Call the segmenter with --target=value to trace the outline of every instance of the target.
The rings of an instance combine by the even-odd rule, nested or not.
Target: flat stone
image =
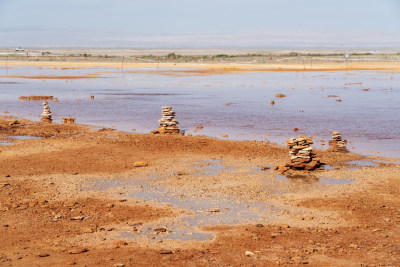
[[[158,253],[163,254],[172,254],[174,253],[170,250],[163,250],[165,249],[162,250]]]
[[[86,248],[80,248],[76,247],[78,248],[72,248],[68,250],[67,251],[68,254],[79,254],[87,252],[89,250]]]
[[[148,166],[148,163],[144,161],[136,161],[138,162],[134,162],[134,167],[143,167]]]

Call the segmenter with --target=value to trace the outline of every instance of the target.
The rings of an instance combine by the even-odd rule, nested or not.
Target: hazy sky
[[[198,0],[194,1],[186,0],[71,0],[64,1],[50,0],[0,0],[0,47],[27,46],[78,46],[161,47],[165,46],[200,47],[247,47],[280,46],[280,45],[305,47],[310,46],[346,46],[367,44],[373,46],[398,46],[400,42],[400,0]]]

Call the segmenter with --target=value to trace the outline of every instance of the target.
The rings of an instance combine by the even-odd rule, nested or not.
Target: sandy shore
[[[160,62],[162,63],[133,63],[125,62],[123,65],[124,68],[153,68],[156,70],[159,68],[166,68],[171,70],[184,68],[193,69],[200,69],[200,73],[218,71],[222,73],[252,72],[265,71],[335,71],[358,70],[377,70],[399,72],[400,70],[400,62],[352,62],[348,63],[324,62],[325,63],[316,62],[311,65],[309,63],[305,64],[301,63],[273,63],[269,64],[249,63],[166,63]],[[100,62],[62,61],[54,61],[50,62],[44,61],[8,61],[7,64],[8,67],[19,66],[29,66],[67,68],[91,68],[95,67],[116,68],[121,68],[121,62]],[[0,61],[0,66],[5,66],[6,62],[4,61]]]
[[[358,166],[347,162],[367,159],[357,154],[317,151],[318,157],[332,168],[315,172],[292,172],[290,179],[270,169],[261,171],[262,166],[272,167],[288,159],[287,148],[265,142],[247,141],[228,141],[205,137],[165,136],[127,133],[81,125],[44,124],[3,116],[0,120],[0,231],[3,240],[0,250],[0,266],[55,265],[102,266],[158,266],[162,265],[185,266],[265,266],[295,264],[308,264],[315,266],[397,265],[400,260],[400,195],[399,165],[382,159],[377,164]],[[167,199],[161,203],[151,200],[151,196],[158,192]],[[189,204],[180,205],[179,200],[198,202],[199,207],[193,210]],[[203,221],[214,217],[216,223],[209,224],[194,220],[200,213]],[[212,236],[204,240],[196,240],[197,231]],[[192,229],[182,221],[194,215],[192,222],[196,227]],[[178,238],[169,239],[168,235],[183,228]],[[250,211],[261,216],[250,220],[245,216]],[[136,161],[148,162],[146,167],[134,167]],[[33,136],[37,139],[15,139],[14,136]],[[216,203],[211,209],[205,204],[216,199]]]

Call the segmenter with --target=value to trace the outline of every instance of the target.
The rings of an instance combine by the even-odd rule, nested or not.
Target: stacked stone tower
[[[173,111],[171,106],[165,106],[163,107],[162,108],[162,117],[158,120],[159,126],[158,131],[157,129],[156,133],[165,134],[178,134],[181,132],[180,131],[177,125],[179,124],[177,120],[175,118],[175,112]]]
[[[304,136],[298,136],[300,137],[290,139],[286,141],[289,149],[290,161],[285,166],[292,169],[303,170],[307,170],[311,171],[321,166],[320,159],[315,157],[315,152],[314,154],[312,146],[313,142],[311,138]]]
[[[329,145],[331,146],[328,150],[328,151],[337,152],[349,152],[349,151],[346,146],[347,142],[347,140],[343,140],[341,135],[340,132],[334,131],[332,133],[332,140],[329,140]]]
[[[52,115],[47,101],[43,102],[43,105],[44,109],[42,114],[40,115],[42,116],[41,119],[42,122],[52,122]]]

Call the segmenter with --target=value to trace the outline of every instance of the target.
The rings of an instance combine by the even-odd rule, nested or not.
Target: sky
[[[86,0],[0,0],[0,47],[116,47],[139,48],[256,48],[295,47],[305,48],[310,47],[386,47],[395,48],[400,46],[400,0],[394,0],[199,0]]]

